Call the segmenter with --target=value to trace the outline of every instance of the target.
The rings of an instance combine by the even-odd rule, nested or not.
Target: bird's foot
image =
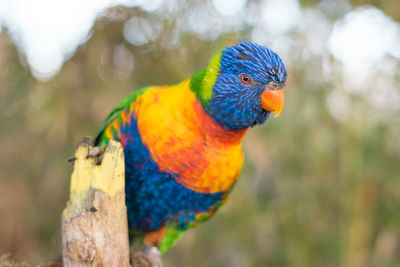
[[[157,247],[153,246],[149,246],[151,247],[146,247],[144,251],[145,254],[149,255],[153,254],[156,255],[161,256],[161,252],[160,251]]]
[[[131,260],[131,263],[132,267],[163,267],[163,264],[161,258],[161,253],[158,248],[154,246],[146,247],[144,253],[142,252],[133,253]]]
[[[99,147],[94,147],[90,149],[86,157],[86,159],[90,158],[94,158],[98,157],[98,159],[99,159],[97,163],[100,163],[104,153],[104,149],[103,149]],[[89,147],[89,148],[93,146],[93,142],[91,138],[91,137],[86,136],[76,145],[77,149],[79,146],[84,146]],[[68,163],[74,163],[77,159],[78,158],[74,156],[67,158]]]
[[[86,159],[91,158],[96,159],[98,165],[99,164],[100,164],[103,158],[105,152],[103,148],[98,146],[94,146],[96,147],[92,147],[88,152]]]

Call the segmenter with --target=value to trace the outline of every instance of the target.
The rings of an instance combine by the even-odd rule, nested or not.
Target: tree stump
[[[71,179],[70,190],[70,197],[62,216],[62,254],[63,266],[119,266],[124,267],[129,265],[129,247],[127,217],[127,211],[125,203],[125,173],[123,149],[120,143],[115,141],[110,141],[105,152],[101,165],[97,165],[95,159],[87,158],[90,147],[90,139],[86,138],[79,144],[75,154],[74,168]]]
[[[78,145],[73,161],[74,167],[70,184],[70,197],[62,216],[62,266],[66,267],[81,266],[131,267],[130,262],[130,250],[128,236],[127,209],[125,203],[125,171],[123,147],[119,142],[111,140],[106,149],[101,164],[97,164],[98,160],[86,156],[92,147],[90,138],[84,138]],[[164,267],[158,253],[151,250],[147,253],[132,253],[132,267]]]

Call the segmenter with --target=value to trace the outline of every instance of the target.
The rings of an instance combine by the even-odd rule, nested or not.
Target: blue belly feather
[[[142,142],[137,127],[137,121],[131,116],[130,124],[120,129],[121,134],[129,137],[124,146],[126,177],[126,183],[125,187],[126,195],[126,203],[128,211],[128,221],[130,228],[136,232],[146,232],[160,229],[167,222],[176,222],[178,230],[184,230],[191,226],[189,225],[196,221],[195,215],[209,211],[219,204],[225,196],[225,192],[211,193],[199,193],[185,187],[174,180],[179,176],[173,173],[168,173],[160,171],[156,163],[151,157],[149,151]]]

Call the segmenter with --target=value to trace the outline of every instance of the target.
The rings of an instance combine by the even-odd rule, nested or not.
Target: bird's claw
[[[145,248],[144,252],[137,252],[132,254],[131,259],[131,263],[132,267],[162,267],[164,266],[161,259],[161,253],[158,248],[154,246],[150,246]]]
[[[94,146],[96,147],[92,147],[88,152],[86,159],[91,158],[97,159],[97,163],[100,164],[103,158],[105,152],[103,148],[98,146]]]
[[[144,253],[148,255],[152,254],[160,256],[161,254],[160,250],[157,247],[153,246],[149,246],[151,247],[146,247],[144,251]]]

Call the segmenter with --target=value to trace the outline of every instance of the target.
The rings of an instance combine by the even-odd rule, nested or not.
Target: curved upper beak
[[[279,116],[283,107],[284,101],[284,93],[282,88],[280,89],[273,89],[269,86],[267,85],[264,90],[261,97],[261,101],[263,109],[269,111],[274,111],[275,113],[275,117]]]

